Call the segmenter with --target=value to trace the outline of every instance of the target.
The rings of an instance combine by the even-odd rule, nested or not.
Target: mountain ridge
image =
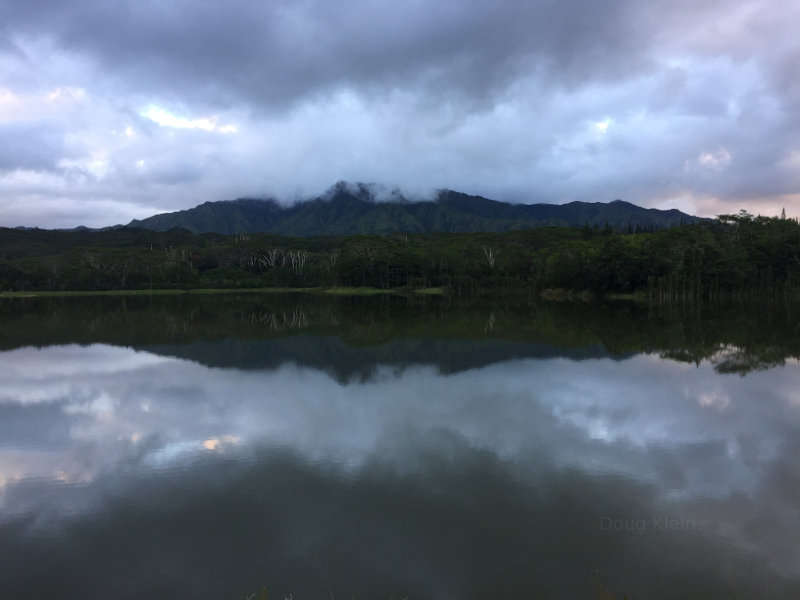
[[[223,234],[254,233],[269,233],[295,236],[446,232],[498,232],[547,226],[609,226],[616,229],[635,228],[645,230],[658,229],[705,220],[674,209],[664,210],[644,208],[622,200],[605,203],[575,201],[564,204],[512,204],[446,189],[439,190],[433,200],[410,200],[395,189],[389,191],[388,199],[380,198],[386,190],[373,185],[340,181],[320,196],[284,206],[271,198],[260,199],[250,198],[206,202],[193,208],[131,221],[127,226],[162,231],[180,227],[196,233],[213,232]]]

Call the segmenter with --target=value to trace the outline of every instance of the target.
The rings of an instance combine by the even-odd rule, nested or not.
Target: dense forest
[[[263,234],[196,234],[179,229],[162,232],[133,228],[61,231],[30,229],[0,229],[0,291],[42,291],[288,287],[299,288],[347,286],[389,289],[441,287],[453,295],[531,293],[556,290],[597,294],[638,292],[654,300],[706,300],[762,293],[780,297],[795,296],[800,288],[800,225],[793,219],[755,217],[743,211],[711,221],[647,232],[636,227],[616,228],[585,225],[581,228],[551,227],[496,233],[433,233],[310,237],[302,238]]]

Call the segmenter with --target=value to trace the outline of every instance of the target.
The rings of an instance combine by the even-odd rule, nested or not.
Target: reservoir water
[[[444,298],[339,298],[255,295],[104,298],[3,299],[0,307],[0,598],[177,598],[237,600],[267,590],[269,598],[447,599],[510,598],[674,598],[799,598],[800,594],[800,324],[792,307],[651,307],[628,304],[457,302]]]

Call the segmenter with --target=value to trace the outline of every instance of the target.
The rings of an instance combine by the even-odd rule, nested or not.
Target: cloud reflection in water
[[[290,364],[269,370],[210,369],[192,362],[114,347],[95,345],[21,349],[3,353],[0,380],[0,494],[3,524],[30,517],[102,514],[123,495],[133,504],[157,497],[168,510],[187,489],[199,486],[198,496],[219,494],[218,485],[242,486],[242,472],[268,470],[277,456],[290,456],[320,487],[352,497],[331,481],[350,481],[355,488],[397,482],[435,497],[437,488],[450,499],[463,474],[486,468],[489,480],[461,490],[461,499],[490,494],[487,484],[516,490],[519,512],[526,503],[542,508],[554,488],[587,495],[579,520],[636,518],[655,528],[658,515],[678,515],[710,539],[719,539],[761,559],[786,577],[800,580],[800,544],[790,532],[800,529],[800,473],[794,459],[800,454],[799,366],[795,364],[743,376],[718,374],[708,362],[697,367],[642,354],[627,360],[515,360],[444,376],[433,366],[379,369],[368,379],[342,383],[321,371]],[[297,481],[281,470],[276,482],[294,494]],[[330,542],[297,539],[288,544],[310,549]],[[170,478],[185,482],[172,496]],[[202,473],[202,483],[190,483],[189,473]],[[588,536],[600,536],[599,525]]]

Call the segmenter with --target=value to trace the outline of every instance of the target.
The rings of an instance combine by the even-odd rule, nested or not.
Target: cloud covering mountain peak
[[[269,194],[283,201],[320,194],[335,180],[379,181],[424,195],[439,188],[467,189],[505,201],[558,203],[624,197],[650,207],[674,207],[708,216],[740,209],[777,215],[784,205],[792,217],[800,183],[800,148],[797,144],[800,52],[795,41],[800,9],[789,0],[745,2],[612,2],[425,1],[397,5],[351,0],[333,5],[318,1],[264,3],[242,0],[222,5],[175,0],[169,4],[125,1],[111,5],[101,1],[48,3],[1,0],[4,27],[0,43],[0,147],[14,149],[0,154],[0,224],[46,226],[105,225],[218,198]]]

